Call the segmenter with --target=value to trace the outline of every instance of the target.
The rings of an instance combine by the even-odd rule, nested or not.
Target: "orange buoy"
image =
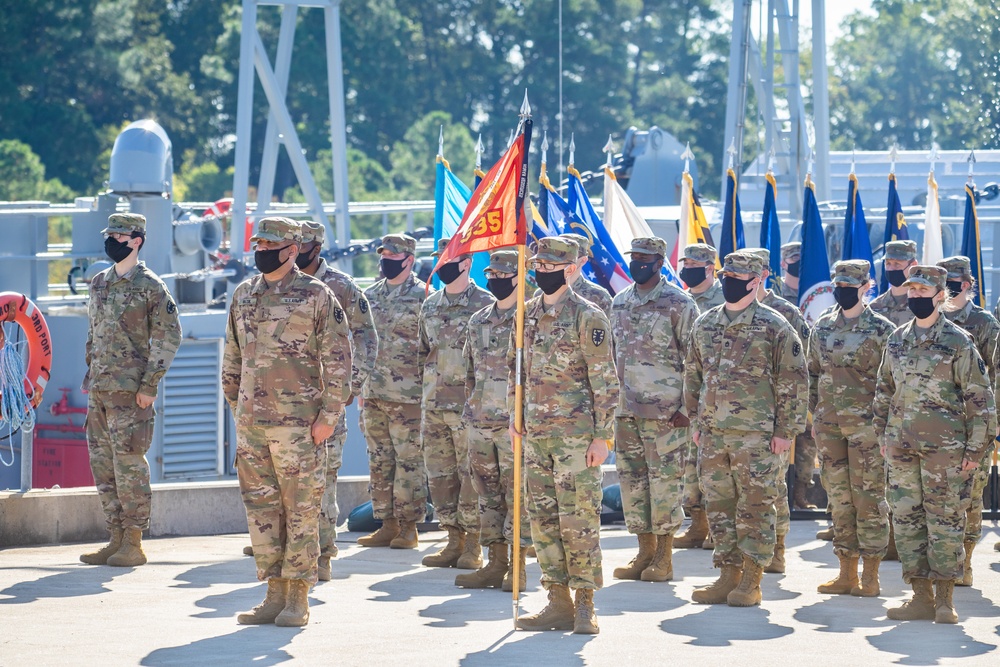
[[[52,354],[52,349],[50,333],[42,313],[33,302],[24,295],[13,292],[0,292],[0,322],[16,322],[24,332],[27,340],[29,356],[25,379],[25,391],[30,398],[32,406],[37,408],[41,401],[44,390],[50,377]]]

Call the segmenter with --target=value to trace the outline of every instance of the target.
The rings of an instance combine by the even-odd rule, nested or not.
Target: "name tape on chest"
[[[279,300],[282,304],[295,305],[300,305],[306,303],[306,299],[295,297],[283,297]]]

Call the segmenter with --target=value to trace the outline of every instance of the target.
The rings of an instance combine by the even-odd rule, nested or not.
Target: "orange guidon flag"
[[[526,195],[528,166],[527,157],[531,134],[531,119],[524,122],[524,130],[500,159],[489,171],[473,193],[456,232],[435,265],[432,274],[441,266],[453,261],[458,256],[505,247],[524,244],[526,239],[526,227],[524,219],[524,199]]]

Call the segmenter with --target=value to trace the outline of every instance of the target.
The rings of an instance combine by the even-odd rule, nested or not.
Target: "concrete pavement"
[[[76,557],[90,546],[77,544],[0,550],[0,665],[7,667],[58,665],[376,665],[660,665],[838,665],[995,665],[1000,654],[1000,555],[993,550],[998,528],[988,523],[982,543],[974,554],[976,586],[954,593],[961,624],[947,627],[928,622],[899,623],[885,619],[885,610],[908,596],[897,563],[885,563],[882,572],[882,597],[871,599],[819,595],[815,587],[837,573],[830,543],[812,539],[819,523],[795,520],[789,536],[788,575],[766,575],[762,607],[745,609],[690,604],[691,590],[715,579],[708,550],[680,550],[675,553],[675,581],[663,584],[614,581],[609,573],[632,557],[636,540],[620,527],[606,527],[601,533],[607,586],[595,596],[601,635],[512,632],[511,594],[454,588],[455,570],[421,568],[420,557],[439,548],[445,532],[421,534],[419,550],[362,549],[354,544],[357,534],[342,534],[332,582],[321,583],[310,593],[311,623],[303,629],[236,625],[235,615],[259,603],[265,588],[256,582],[252,559],[241,556],[245,534],[150,539],[145,543],[151,564],[133,569],[85,566]],[[522,614],[539,610],[545,603],[536,562],[528,560],[528,590],[522,598]]]

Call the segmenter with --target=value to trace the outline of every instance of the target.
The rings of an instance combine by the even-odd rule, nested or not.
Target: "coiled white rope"
[[[31,432],[35,426],[36,414],[25,389],[25,369],[20,351],[6,336],[7,341],[0,349],[0,424],[6,424],[11,453],[11,459],[9,463],[0,455],[0,464],[10,468],[14,463],[12,435],[21,428]]]

